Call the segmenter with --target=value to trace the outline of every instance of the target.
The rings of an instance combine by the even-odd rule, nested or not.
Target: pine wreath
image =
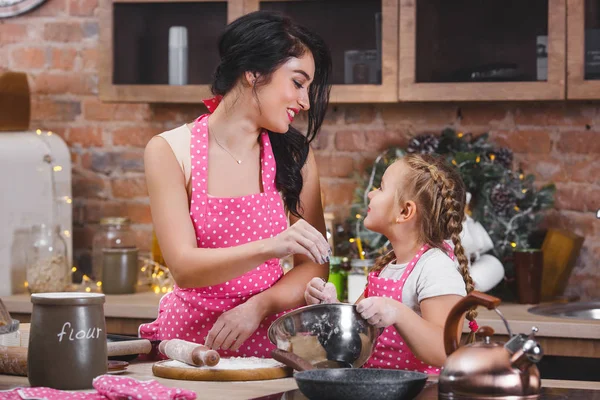
[[[439,142],[440,142],[438,137],[430,134],[417,136],[411,139],[409,143],[406,151],[409,153],[414,153],[431,154],[436,152],[439,146]]]
[[[499,183],[493,187],[490,193],[490,202],[495,212],[500,215],[505,215],[512,209],[516,206],[516,199],[511,190],[501,183]]]
[[[496,157],[496,161],[509,170],[512,166],[513,158],[513,154],[511,150],[507,148],[501,148],[496,151],[495,155]]]
[[[355,175],[359,184],[355,191],[354,201],[344,229],[338,231],[337,254],[345,254],[351,257],[358,257],[355,238],[360,238],[365,257],[375,257],[387,251],[389,246],[387,239],[381,235],[364,228],[363,221],[368,204],[367,194],[375,188],[379,187],[383,173],[390,164],[407,153],[435,153],[444,157],[458,169],[472,197],[469,211],[474,220],[480,222],[489,234],[494,244],[493,254],[501,260],[506,269],[506,277],[512,277],[511,255],[514,248],[530,248],[530,238],[539,226],[543,210],[553,207],[555,188],[554,184],[549,184],[538,189],[534,185],[534,175],[525,175],[523,171],[513,169],[513,155],[510,149],[498,147],[489,142],[489,134],[477,136],[461,133],[449,128],[442,131],[440,136],[426,134],[417,136],[410,140],[407,149],[391,148],[381,153],[363,175]]]

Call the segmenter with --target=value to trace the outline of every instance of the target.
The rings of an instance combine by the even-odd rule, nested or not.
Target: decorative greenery
[[[513,248],[530,248],[530,238],[539,225],[543,210],[553,206],[555,187],[552,183],[537,189],[534,184],[534,177],[519,170],[512,170],[513,156],[509,149],[497,147],[488,141],[488,133],[476,137],[446,128],[439,137],[430,134],[417,136],[410,141],[407,149],[391,148],[381,153],[362,176],[357,175],[358,185],[347,226],[338,230],[338,254],[346,254],[357,258],[357,251],[354,238],[360,238],[365,257],[375,257],[389,250],[389,243],[386,238],[379,234],[365,229],[362,223],[368,206],[368,193],[379,186],[384,171],[392,162],[408,153],[433,153],[441,155],[449,162],[457,167],[472,197],[469,206],[469,212],[473,219],[481,223],[491,237],[494,244],[493,254],[503,262],[508,277],[512,276],[511,258]]]

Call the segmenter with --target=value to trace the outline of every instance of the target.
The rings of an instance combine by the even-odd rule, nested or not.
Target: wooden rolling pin
[[[107,355],[110,357],[114,356],[118,356],[138,354],[146,354],[150,353],[152,349],[152,345],[150,341],[146,339],[140,339],[138,340],[132,340],[109,342],[107,344]]]
[[[214,350],[210,349],[206,346],[192,342],[179,339],[172,339],[170,340],[163,340],[159,345],[159,351],[164,355],[171,359],[186,363],[187,364],[197,366],[216,366],[220,360],[220,355]]]
[[[28,348],[24,347],[8,346],[0,346],[0,374],[27,376],[27,360]],[[151,341],[144,339],[139,340],[117,342],[111,342],[107,344],[108,356],[116,356],[136,354],[148,354],[152,349]]]
[[[27,376],[27,357],[28,349],[23,347],[14,347],[0,346],[0,374]]]

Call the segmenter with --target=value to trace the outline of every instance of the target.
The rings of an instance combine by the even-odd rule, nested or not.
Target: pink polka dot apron
[[[275,186],[276,165],[267,132],[260,133],[261,172],[263,192],[235,198],[222,198],[209,196],[207,192],[208,141],[207,114],[197,119],[193,127],[191,140],[192,182],[192,197],[190,203],[190,213],[197,237],[198,248],[224,248],[276,236],[287,228],[287,219],[282,200]],[[139,331],[140,336],[151,340],[177,338],[203,344],[208,333],[221,314],[243,303],[251,297],[269,288],[284,275],[278,259],[271,259],[242,275],[229,281],[208,287],[185,289],[177,286],[160,300],[158,319],[152,323],[141,325]],[[220,356],[270,357],[270,351],[276,347],[267,339],[267,331],[270,325],[280,314],[266,318],[240,348],[235,352],[219,350]]]
[[[379,337],[372,355],[363,367],[368,368],[397,369],[417,371],[430,374],[440,374],[440,368],[426,364],[415,356],[392,324],[385,329]],[[424,245],[408,264],[404,272],[399,280],[388,279],[379,277],[379,271],[369,273],[367,288],[365,291],[365,297],[373,297],[377,296],[391,298],[402,303],[402,296],[404,287],[406,280],[423,254],[430,249],[430,245]],[[451,248],[448,244],[444,243],[449,257],[454,261],[454,255]]]

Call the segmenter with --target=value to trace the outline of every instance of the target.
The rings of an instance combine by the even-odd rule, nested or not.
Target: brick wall
[[[71,148],[73,166],[74,244],[78,257],[87,254],[95,226],[101,217],[111,215],[127,215],[133,220],[140,248],[148,250],[151,239],[151,219],[143,172],[143,147],[154,134],[191,120],[205,109],[200,105],[134,104],[106,104],[98,101],[98,41],[97,0],[48,0],[45,5],[26,15],[0,21],[0,70],[8,68],[28,72],[32,91],[32,128],[51,130],[61,135]],[[583,250],[569,284],[568,292],[578,294],[585,299],[600,298],[600,221],[595,218],[595,211],[600,205],[600,103],[568,102],[522,103],[447,103],[332,106],[320,136],[315,144],[326,208],[345,218],[355,185],[349,175],[370,163],[381,150],[393,145],[405,145],[410,136],[421,133],[438,133],[446,126],[472,133],[490,132],[492,140],[513,150],[516,162],[538,177],[538,183],[555,182],[557,186],[556,209],[549,212],[544,225],[564,228],[586,237]]]

